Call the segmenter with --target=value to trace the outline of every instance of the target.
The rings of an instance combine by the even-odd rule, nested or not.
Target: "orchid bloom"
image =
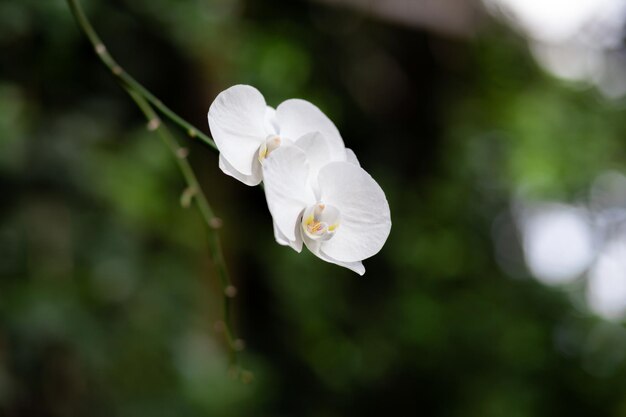
[[[389,235],[391,226],[390,211],[384,192],[371,176],[353,161],[331,161],[332,150],[322,135],[316,133],[305,136],[294,145],[279,147],[267,158],[262,166],[267,203],[273,218],[276,238],[279,243],[289,245],[300,253],[303,243],[310,251],[323,260],[348,268],[361,275],[366,271],[361,261],[378,253]]]
[[[343,141],[337,129],[330,119],[316,106],[304,100],[298,99],[286,100],[275,109],[267,105],[263,95],[254,87],[246,85],[235,85],[220,93],[211,105],[208,114],[209,126],[216,144],[220,152],[219,165],[223,172],[250,186],[259,184],[263,178],[262,166],[267,157],[282,145],[292,144],[305,135],[317,132],[325,138],[333,160],[355,159],[351,151],[345,149]]]

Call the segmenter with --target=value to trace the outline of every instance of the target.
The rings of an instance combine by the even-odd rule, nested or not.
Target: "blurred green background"
[[[213,324],[221,318],[221,289],[207,254],[206,231],[197,212],[178,203],[184,184],[169,153],[155,135],[147,131],[141,114],[98,61],[62,0],[0,0],[0,416],[363,416],[412,415],[456,417],[626,416],[626,336],[620,320],[607,321],[590,313],[581,297],[582,279],[566,287],[544,286],[526,268],[511,206],[522,192],[525,199],[579,201],[599,173],[625,170],[626,110],[621,100],[605,100],[596,90],[557,80],[536,65],[523,37],[484,14],[471,35],[441,27],[380,19],[375,14],[324,3],[289,0],[84,0],[85,9],[111,52],[125,68],[178,113],[209,134],[205,115],[216,94],[231,85],[241,83],[256,85],[273,107],[288,98],[301,97],[316,103],[337,123],[345,141],[388,195],[394,227],[383,251],[365,263],[365,277],[275,244],[262,189],[243,186],[219,171],[214,151],[180,134],[208,197],[224,224],[222,231],[227,262],[238,289],[235,305],[236,329],[247,344],[240,361],[256,375],[253,384],[243,384],[228,377],[226,350]]]

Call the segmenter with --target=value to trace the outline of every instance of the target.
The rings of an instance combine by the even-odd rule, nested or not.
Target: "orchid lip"
[[[277,149],[281,146],[282,140],[280,136],[271,134],[267,136],[265,140],[259,148],[258,155],[258,159],[261,164],[273,151]]]
[[[340,224],[340,214],[338,209],[333,206],[319,202],[314,205],[310,206],[304,211],[302,219],[302,229],[306,236],[313,240],[318,240],[325,241],[331,239],[336,232]]]

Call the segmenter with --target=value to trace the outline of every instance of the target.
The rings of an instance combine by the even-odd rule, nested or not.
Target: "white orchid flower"
[[[273,218],[276,237],[279,243],[288,244],[300,253],[303,243],[310,251],[323,260],[348,268],[361,275],[366,271],[361,261],[378,253],[389,235],[391,226],[390,211],[384,192],[372,177],[354,162],[338,161],[328,162],[330,151],[328,144],[320,134],[311,134],[291,145],[277,148],[262,165],[267,203]]]
[[[337,129],[330,119],[316,106],[304,100],[298,99],[286,100],[275,109],[267,105],[262,94],[252,86],[244,85],[235,85],[220,93],[211,105],[208,114],[208,121],[213,138],[220,152],[219,165],[223,172],[250,186],[259,184],[263,178],[262,164],[269,155],[282,145],[293,143],[305,135],[314,132],[319,132],[326,139],[331,156],[335,160],[345,160],[353,157],[353,153],[345,149],[343,141]]]
[[[359,167],[359,163],[355,154],[351,150],[347,148],[342,152],[338,152],[329,146],[324,136],[317,132],[313,132],[303,136],[289,145],[295,145],[307,155],[307,160],[309,172],[307,179],[307,185],[315,192],[318,190],[317,175],[320,169],[325,165],[334,161],[345,161],[353,164]],[[276,220],[273,220],[275,238],[278,243],[285,246],[290,246],[299,253],[302,248],[302,241],[299,237],[295,239],[291,239],[284,235],[276,224]],[[323,142],[320,146],[319,142]]]

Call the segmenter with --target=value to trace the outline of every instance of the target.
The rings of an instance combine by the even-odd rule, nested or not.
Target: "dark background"
[[[86,10],[110,51],[123,66],[168,105],[207,134],[206,112],[215,95],[232,84],[256,85],[273,107],[291,97],[306,98],[321,107],[338,126],[346,143],[387,193],[394,226],[383,251],[365,263],[365,277],[275,244],[262,189],[245,187],[218,171],[216,153],[200,142],[181,135],[208,199],[224,222],[222,233],[228,266],[239,291],[235,301],[236,329],[247,344],[240,361],[256,375],[251,385],[229,379],[227,354],[213,324],[221,317],[220,287],[207,252],[206,232],[199,214],[178,204],[184,183],[169,152],[146,127],[142,115],[99,62],[62,0],[1,0],[0,9],[0,416],[361,416],[412,415],[454,417],[626,416],[626,338],[620,323],[599,320],[577,299],[581,284],[567,289],[545,287],[532,278],[524,265],[518,234],[512,229],[505,240],[506,257],[492,235],[499,224],[513,225],[510,203],[521,186],[531,197],[572,201],[586,191],[595,176],[608,169],[624,170],[626,122],[622,103],[603,99],[592,89],[565,84],[541,71],[528,52],[523,37],[483,15],[472,36],[379,19],[373,15],[327,4],[290,0],[84,0]]]

